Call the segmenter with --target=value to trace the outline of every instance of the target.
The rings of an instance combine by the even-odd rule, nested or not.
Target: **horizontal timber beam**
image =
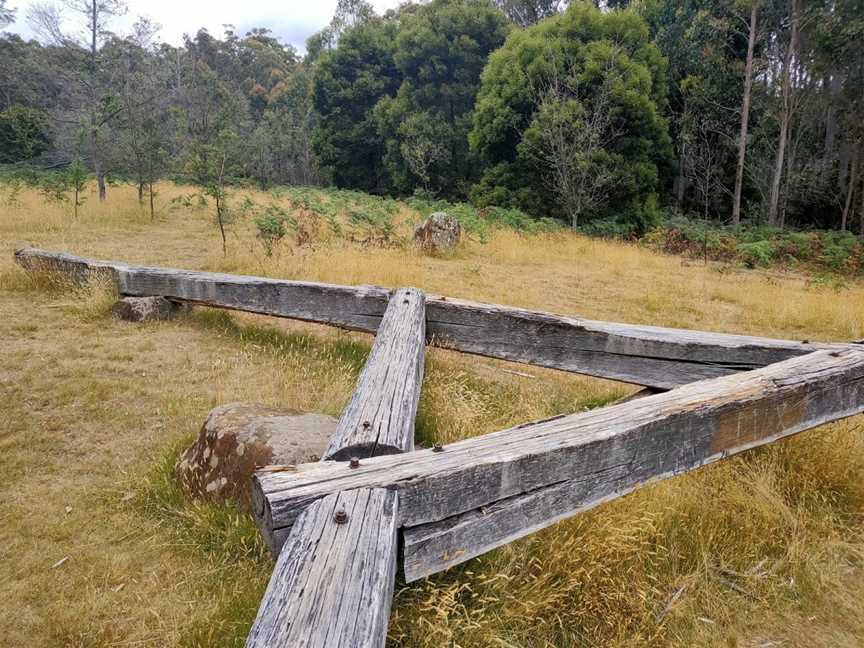
[[[864,349],[819,351],[753,371],[689,384],[675,390],[592,411],[532,423],[451,444],[440,451],[428,450],[369,459],[356,471],[339,462],[300,465],[256,474],[253,487],[253,511],[265,537],[281,537],[307,505],[331,493],[358,488],[382,487],[395,490],[399,494],[400,526],[407,527],[406,569],[409,579],[455,564],[454,556],[470,557],[646,483],[691,470],[749,448],[864,411]],[[490,507],[504,511],[484,525],[472,521]],[[424,529],[412,531],[411,527],[437,524]],[[461,528],[473,529],[460,535]]]
[[[847,345],[812,344],[758,337],[603,322],[438,296],[426,295],[426,337],[433,345],[473,354],[578,373],[666,390],[695,381],[754,369],[822,348],[840,348]],[[161,296],[179,301],[328,324],[354,330],[375,332],[387,305],[391,291],[375,286],[350,286],[139,266],[84,258],[27,247],[14,253],[17,262],[27,269],[59,271],[79,282],[95,272],[112,275],[121,294],[135,296]]]

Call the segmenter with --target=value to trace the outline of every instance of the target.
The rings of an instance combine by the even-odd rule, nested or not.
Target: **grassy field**
[[[138,205],[132,188],[112,188],[104,205],[91,194],[74,221],[67,205],[47,204],[36,191],[0,192],[0,641],[9,646],[242,646],[272,566],[249,518],[234,509],[189,503],[174,489],[169,473],[179,450],[193,438],[210,407],[244,399],[337,414],[347,401],[372,338],[299,323],[199,309],[172,323],[134,325],[110,319],[111,289],[102,285],[77,294],[31,279],[12,265],[13,249],[26,245],[148,264],[359,284],[412,285],[437,293],[603,319],[812,340],[847,340],[864,338],[864,284],[698,264],[627,245],[588,239],[564,232],[521,234],[507,228],[476,227],[460,249],[444,258],[419,255],[406,237],[420,215],[402,204],[343,192],[238,192],[233,201],[289,214],[291,227],[267,254],[251,215],[239,215],[228,231],[228,254],[224,256],[210,206],[200,206],[191,188],[161,185],[155,221]],[[864,423],[859,416],[647,488],[412,586],[398,583],[388,642],[394,647],[723,646],[862,646],[864,640]],[[597,406],[633,391],[626,385],[520,366],[530,379],[502,371],[508,364],[431,349],[418,421],[419,442],[449,441],[537,418]]]

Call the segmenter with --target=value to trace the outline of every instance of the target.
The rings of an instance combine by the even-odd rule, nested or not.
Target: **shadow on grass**
[[[305,353],[318,358],[341,362],[352,369],[356,375],[360,373],[372,345],[342,337],[325,337],[307,333],[287,332],[266,325],[240,324],[225,310],[198,307],[184,316],[187,321],[200,328],[214,331],[243,343],[253,344],[263,348],[277,356],[289,357],[299,353]]]

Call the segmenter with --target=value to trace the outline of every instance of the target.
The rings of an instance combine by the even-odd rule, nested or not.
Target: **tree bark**
[[[828,103],[826,111],[825,136],[822,166],[823,170],[823,178],[826,178],[833,168],[833,162],[835,150],[837,111],[835,103],[842,89],[842,80],[839,74],[834,70],[828,79],[824,80],[828,97]]]
[[[154,199],[153,184],[152,177],[149,182],[149,201],[151,221],[155,218],[154,203]]]
[[[797,50],[798,32],[798,0],[791,0],[791,31],[789,44],[784,59],[782,71],[782,91],[783,105],[774,174],[770,193],[768,215],[768,223],[775,226],[778,222],[778,210],[780,189],[783,172],[788,134],[792,111],[791,90],[791,71],[793,60]]]
[[[743,183],[750,104],[752,86],[753,64],[757,25],[758,2],[754,2],[751,9],[748,38],[748,46],[745,71],[744,90],[742,100],[741,123],[738,146],[738,160],[733,201],[732,225],[738,225],[740,221],[740,212]]]
[[[860,195],[861,202],[860,209],[859,234],[859,237],[863,243],[864,241],[864,183],[862,183],[862,187]]]
[[[90,34],[91,38],[90,57],[90,91],[91,95],[90,116],[90,146],[91,160],[96,177],[100,202],[106,200],[106,193],[105,176],[101,161],[98,138],[98,132],[97,99],[95,95],[97,64],[98,15],[99,11],[97,0],[92,0]]]
[[[849,222],[849,217],[851,205],[857,182],[857,177],[860,164],[860,152],[857,146],[851,164],[850,180],[847,187],[846,198],[841,219],[840,230],[845,231]]]

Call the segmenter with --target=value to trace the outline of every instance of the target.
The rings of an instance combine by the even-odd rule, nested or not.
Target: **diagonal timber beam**
[[[414,425],[423,376],[425,344],[425,295],[419,289],[403,288],[394,292],[378,328],[373,345],[349,404],[344,410],[324,455],[325,459],[344,460],[354,456],[359,458],[412,451],[414,447]]]
[[[426,337],[432,344],[458,351],[611,379],[666,390],[698,380],[754,369],[822,348],[841,348],[849,345],[825,345],[746,336],[604,322],[436,296],[426,296]],[[15,252],[15,260],[26,269],[58,271],[79,282],[96,272],[112,276],[122,294],[134,296],[160,296],[179,301],[328,324],[354,330],[375,332],[389,300],[389,290],[368,286],[348,286],[140,266],[84,258],[62,253],[26,248]]]
[[[347,471],[343,463],[333,462],[286,467],[285,471],[255,474],[252,509],[265,536],[279,538],[307,505],[336,491],[375,487],[394,489],[399,495],[399,525],[406,528],[406,566],[409,579],[460,562],[453,555],[470,557],[646,483],[691,470],[749,448],[864,411],[864,348],[840,351],[819,351],[750,372],[688,384],[675,390],[592,411],[536,422],[455,443],[438,452],[423,449],[406,455],[371,458],[358,470]],[[485,509],[508,510],[485,525],[472,522]],[[420,554],[423,542],[437,537],[430,551]],[[539,497],[542,501],[533,512],[527,504]],[[458,530],[474,524],[473,531],[459,535]],[[412,527],[438,524],[414,531]]]
[[[246,648],[302,647],[309,648],[382,648],[385,643],[397,564],[397,500],[395,492],[382,489],[360,489],[331,495],[314,503],[299,517],[288,542],[278,559],[246,644]]]
[[[393,490],[373,488],[338,492],[313,503],[300,516],[291,531],[279,536],[279,549],[284,539],[286,549],[280,553],[245,648],[280,646],[381,648],[385,643],[398,559],[397,496]],[[366,457],[410,451],[414,446],[414,424],[424,370],[425,294],[416,288],[405,288],[395,291],[388,304],[352,398],[339,421],[322,461],[335,457]],[[358,470],[363,465],[352,460],[345,469]]]

